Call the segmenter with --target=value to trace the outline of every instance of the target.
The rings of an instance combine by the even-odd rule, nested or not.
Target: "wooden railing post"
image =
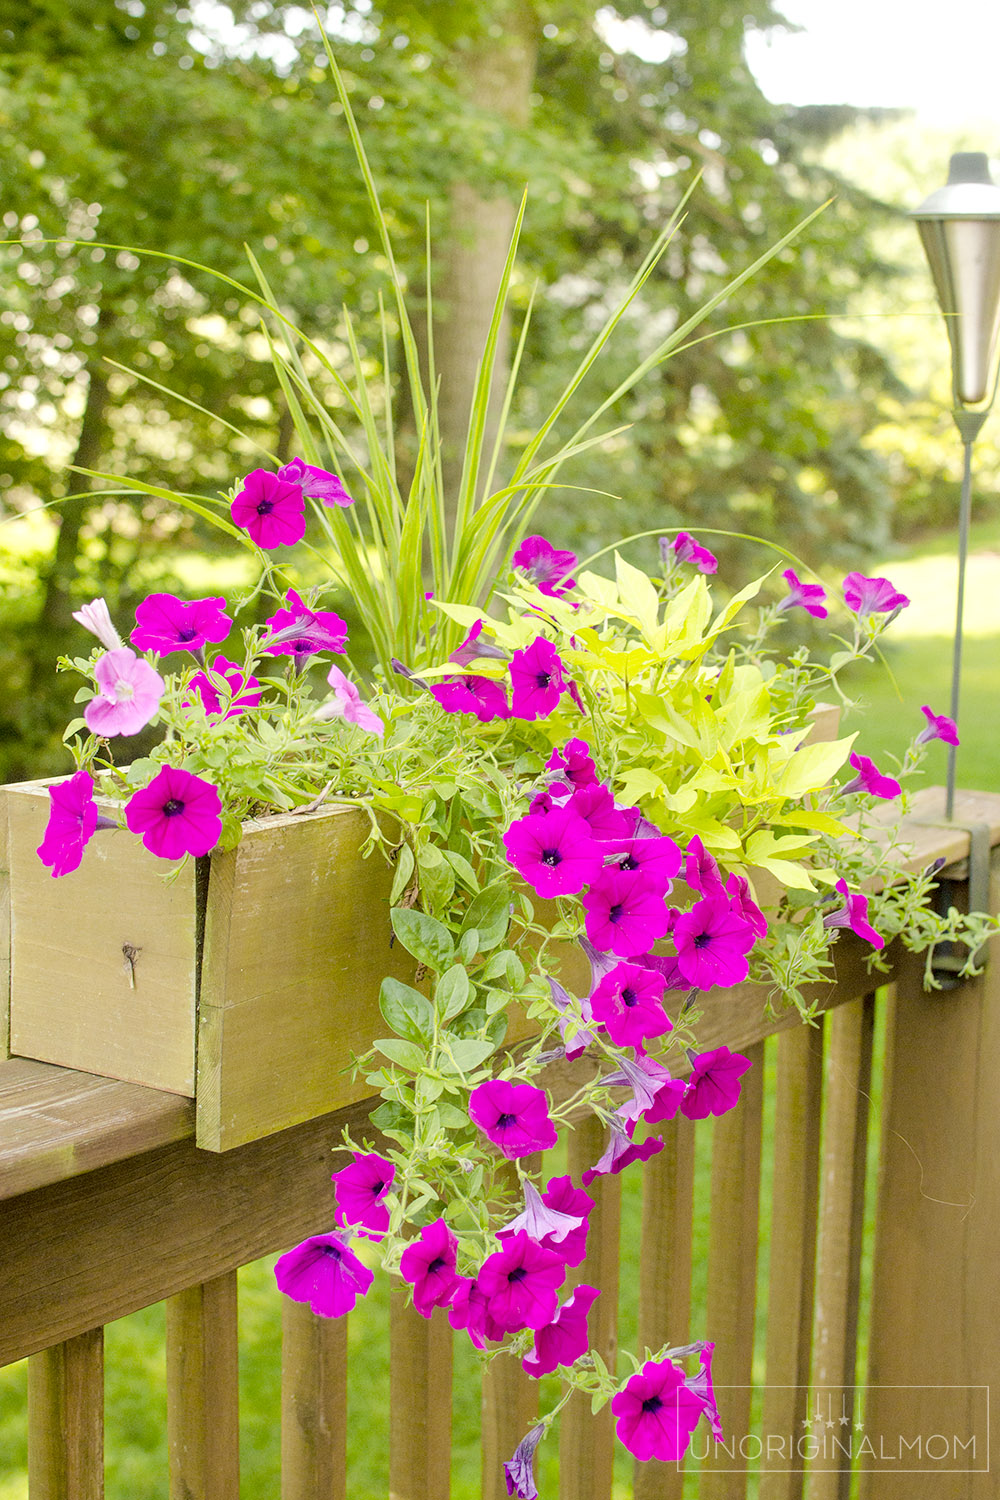
[[[239,1500],[237,1275],[234,1270],[168,1298],[166,1332],[170,1500]]]
[[[282,1298],[281,1500],[346,1500],[347,1366],[347,1318],[328,1318],[315,1315],[307,1305]]]
[[[104,1493],[103,1446],[103,1328],[98,1328],[34,1355],[29,1360],[28,1400],[29,1404],[29,1500],[100,1500]]]
[[[447,1500],[450,1487],[452,1403],[452,1333],[445,1310],[435,1309],[429,1321],[416,1312],[400,1288],[393,1291],[390,1303],[390,1500]]]

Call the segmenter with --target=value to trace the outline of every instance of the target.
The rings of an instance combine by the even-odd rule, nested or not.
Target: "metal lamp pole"
[[[972,448],[992,405],[995,389],[994,365],[1000,327],[1000,188],[992,183],[986,153],[957,153],[951,157],[948,184],[935,192],[913,212],[945,318],[951,348],[953,381],[953,414],[963,444],[964,460],[960,502],[958,580],[950,713],[957,723],[959,710],[965,575],[971,505]],[[956,775],[956,747],[949,745],[945,813],[947,820],[953,819]]]

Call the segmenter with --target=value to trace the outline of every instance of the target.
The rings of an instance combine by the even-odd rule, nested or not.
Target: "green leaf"
[[[480,889],[480,884],[473,868],[467,859],[455,850],[445,849],[444,855],[458,878],[466,888],[477,894]]]
[[[82,729],[87,728],[85,719],[78,717],[70,720],[65,729],[62,736],[63,743],[66,742]]]
[[[409,844],[405,842],[400,848],[397,855],[396,866],[390,897],[390,905],[395,905],[401,898],[409,883],[413,873],[415,864],[413,852]]]
[[[372,1045],[391,1061],[413,1073],[420,1073],[426,1062],[426,1053],[424,1049],[411,1042],[394,1038],[376,1040]]]
[[[856,732],[845,738],[816,744],[799,746],[776,781],[775,789],[782,797],[797,798],[826,786],[836,772],[846,761],[857,736]]]
[[[455,1065],[461,1072],[466,1073],[477,1067],[494,1052],[495,1048],[493,1041],[474,1038],[454,1041],[451,1045],[451,1052]]]
[[[458,946],[458,958],[464,964],[469,964],[479,951],[479,932],[475,927],[463,931]]]
[[[468,974],[464,966],[458,962],[439,978],[435,987],[435,1006],[439,1018],[443,1023],[462,1012],[468,1004],[471,992],[471,986]]]
[[[478,951],[485,953],[498,946],[506,934],[509,923],[510,890],[506,881],[497,881],[483,889],[470,904],[463,923],[463,934],[475,928],[478,932]]]
[[[395,1033],[413,1042],[429,1044],[434,1034],[434,1013],[428,1000],[416,990],[388,975],[382,982],[379,998],[379,1007],[383,1017]]]
[[[439,973],[450,967],[455,959],[454,943],[451,934],[442,923],[424,913],[409,909],[397,907],[391,910],[391,920],[395,935],[405,949],[430,969]]]

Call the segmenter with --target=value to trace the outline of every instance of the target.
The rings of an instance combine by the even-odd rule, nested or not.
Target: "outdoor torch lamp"
[[[996,383],[995,367],[1000,323],[1000,188],[992,182],[986,153],[957,153],[951,157],[948,182],[913,212],[935,284],[951,345],[953,384],[953,413],[965,451],[960,503],[957,607],[950,714],[957,723],[959,706],[965,573],[971,503],[972,448],[992,405]],[[945,815],[950,821],[954,811],[956,747],[949,745]]]

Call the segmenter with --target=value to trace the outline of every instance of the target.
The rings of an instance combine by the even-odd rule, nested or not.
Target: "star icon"
[[[845,1413],[840,1417],[839,1421],[840,1425],[850,1425],[850,1420],[849,1416]]]
[[[801,1424],[804,1428],[809,1429],[812,1425],[812,1418],[808,1416],[803,1419]]]

